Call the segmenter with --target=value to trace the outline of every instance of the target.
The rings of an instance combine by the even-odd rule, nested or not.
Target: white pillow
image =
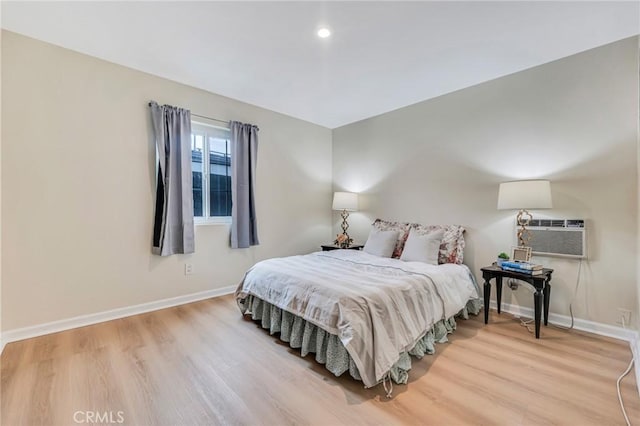
[[[373,227],[372,228],[363,249],[364,252],[377,256],[390,258],[392,255],[400,232],[394,230],[382,231]]]
[[[444,234],[444,230],[439,230],[422,235],[414,229],[411,229],[400,258],[400,260],[407,261],[417,261],[435,265],[437,266],[440,247]]]

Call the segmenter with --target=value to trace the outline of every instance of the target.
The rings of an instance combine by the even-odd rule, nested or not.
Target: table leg
[[[551,289],[548,280],[545,284],[545,285],[543,293],[544,297],[544,325],[546,326],[548,325],[549,313],[549,309],[550,293]]]
[[[539,339],[540,333],[540,325],[542,306],[542,302],[543,296],[542,292],[537,288],[534,294],[535,322],[535,337]]]
[[[485,324],[488,324],[489,309],[490,301],[491,286],[490,279],[485,278],[484,285],[484,318]]]
[[[503,277],[500,276],[496,277],[496,291],[497,311],[499,315],[501,312],[501,307],[502,287],[502,278]]]

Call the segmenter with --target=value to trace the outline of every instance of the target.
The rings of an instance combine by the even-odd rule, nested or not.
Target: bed
[[[455,317],[478,313],[481,306],[478,286],[469,269],[462,263],[463,229],[456,227],[458,237],[445,236],[440,242],[437,264],[399,260],[410,229],[432,232],[434,228],[413,224],[402,224],[390,258],[356,250],[335,250],[267,260],[258,263],[246,273],[236,292],[236,298],[242,313],[250,315],[272,334],[280,333],[280,338],[294,348],[300,348],[302,357],[314,352],[316,360],[337,376],[348,372],[354,378],[362,381],[365,387],[372,387],[382,382],[390,397],[390,383],[407,383],[411,362],[410,354],[418,357],[435,352],[435,342],[444,342],[456,326]],[[372,228],[388,231],[395,223],[376,220]],[[457,252],[452,256],[449,252],[452,248]]]

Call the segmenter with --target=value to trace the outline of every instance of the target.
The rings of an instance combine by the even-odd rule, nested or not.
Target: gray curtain
[[[231,140],[231,165],[232,209],[231,248],[245,248],[259,244],[255,203],[255,186],[258,140],[258,126],[231,121],[230,126]]]
[[[166,105],[161,106],[152,100],[149,104],[151,111],[152,124],[158,157],[158,168],[153,245],[153,253],[163,256],[175,254],[194,253],[194,228],[191,161],[191,122],[189,110]]]

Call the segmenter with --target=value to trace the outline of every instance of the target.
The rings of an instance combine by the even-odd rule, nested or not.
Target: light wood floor
[[[111,413],[110,421],[133,425],[260,424],[274,425],[297,424],[337,425],[342,424],[425,424],[444,425],[467,424],[530,424],[595,425],[625,424],[616,397],[615,381],[632,357],[627,343],[573,331],[569,332],[549,327],[544,328],[538,341],[508,314],[492,314],[489,326],[484,325],[480,316],[458,321],[459,328],[450,338],[450,343],[438,345],[436,354],[414,362],[409,385],[395,386],[392,400],[385,397],[381,386],[365,390],[360,383],[346,376],[336,378],[310,356],[304,357],[240,315],[232,297],[228,296],[9,344],[1,356],[1,425],[74,425],[74,413],[92,411]],[[623,396],[632,424],[640,424],[640,404],[633,371],[623,380]],[[86,420],[84,412],[75,420]]]

